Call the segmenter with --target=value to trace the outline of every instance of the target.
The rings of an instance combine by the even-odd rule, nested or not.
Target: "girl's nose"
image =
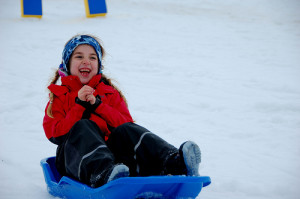
[[[89,65],[90,62],[89,61],[87,58],[84,58],[83,61],[83,65],[86,65],[84,66]]]

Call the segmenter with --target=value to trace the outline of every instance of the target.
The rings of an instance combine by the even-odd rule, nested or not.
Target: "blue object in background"
[[[34,17],[41,18],[42,16],[42,0],[21,0],[21,13],[22,17]]]
[[[107,12],[106,4],[105,0],[84,0],[86,12],[86,16],[88,17],[105,16]]]
[[[160,176],[138,177],[126,177],[117,179],[106,184],[98,188],[91,188],[91,187],[65,176],[61,176],[58,172],[55,166],[55,157],[52,157],[41,160],[41,164],[48,189],[47,189],[50,194],[57,197],[72,199],[83,199],[87,198],[92,199],[101,198],[105,199],[136,198],[196,198],[204,186],[208,186],[211,182],[210,177],[206,176],[197,177],[185,176]]]

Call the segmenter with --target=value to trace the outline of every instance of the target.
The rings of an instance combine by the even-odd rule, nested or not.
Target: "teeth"
[[[88,69],[81,69],[80,72],[90,72],[90,70]]]

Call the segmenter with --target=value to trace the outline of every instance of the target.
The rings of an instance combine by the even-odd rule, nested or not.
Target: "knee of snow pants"
[[[59,171],[63,175],[67,175],[87,184],[90,184],[91,175],[96,175],[102,173],[106,169],[114,164],[114,157],[112,153],[106,145],[103,134],[97,125],[97,124],[92,121],[87,119],[84,119],[77,122],[72,128],[68,134],[68,136],[64,142],[59,146],[57,150],[56,165]]]
[[[163,169],[164,162],[168,156],[168,155],[179,151],[177,149],[158,136],[152,133],[145,128],[134,123],[126,123],[114,129],[110,136],[108,140],[108,145],[115,157],[117,162],[121,162],[129,167],[131,176],[139,175],[141,176],[160,175]]]

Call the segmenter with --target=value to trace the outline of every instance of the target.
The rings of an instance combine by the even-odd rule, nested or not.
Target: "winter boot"
[[[104,171],[100,174],[96,176],[92,176],[90,182],[91,180],[91,187],[95,188],[98,187],[99,187],[113,180],[115,180],[122,177],[128,177],[129,175],[129,169],[126,165],[120,164],[116,164],[118,165],[113,165],[113,166]]]
[[[122,177],[128,177],[129,175],[129,169],[126,165],[120,164],[118,165],[116,165],[113,169],[109,176],[108,181],[107,179],[107,183],[113,180],[115,180]]]
[[[180,152],[176,152],[171,154],[166,158],[166,160],[164,164],[162,175],[186,175],[187,173],[187,169],[185,164],[184,161],[183,157],[178,153]]]
[[[190,176],[199,176],[199,165],[201,161],[201,154],[199,146],[195,143],[191,141],[187,141],[180,146],[179,151],[180,155],[183,159],[187,170],[187,175]]]

